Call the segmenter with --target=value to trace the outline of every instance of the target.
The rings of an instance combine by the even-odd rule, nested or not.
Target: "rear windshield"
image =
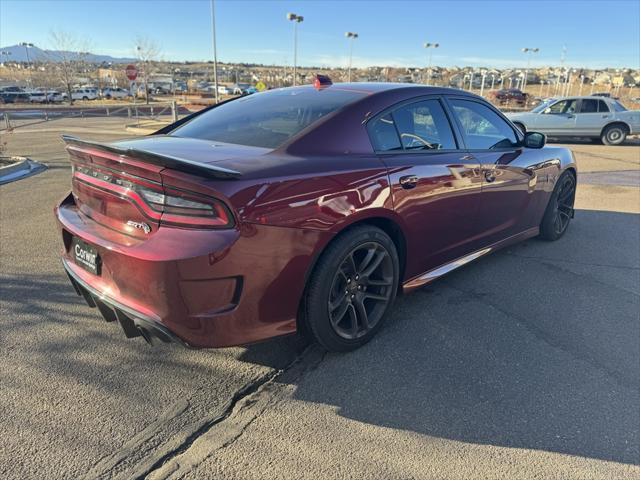
[[[275,90],[246,96],[221,105],[196,117],[170,133],[174,136],[195,138],[235,144],[268,148],[276,148],[314,122],[350,103],[362,98],[365,94],[358,92],[328,88],[319,90],[310,87],[304,88]]]
[[[627,108],[621,103],[617,100],[613,100],[612,103],[613,107],[616,112],[620,112],[627,111]]]

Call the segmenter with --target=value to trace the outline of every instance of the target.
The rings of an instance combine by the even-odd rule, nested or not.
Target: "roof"
[[[476,96],[473,94],[463,90],[452,88],[429,86],[421,84],[409,83],[381,82],[353,82],[349,83],[345,82],[339,82],[321,88],[327,88],[360,92],[368,94],[373,94],[397,90],[410,89],[418,89],[422,90],[424,94],[452,94]],[[315,88],[311,84],[288,88],[304,89],[311,88]]]

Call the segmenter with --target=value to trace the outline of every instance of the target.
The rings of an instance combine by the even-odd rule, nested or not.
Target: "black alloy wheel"
[[[346,339],[355,339],[365,335],[376,326],[382,317],[390,300],[393,283],[393,264],[390,254],[381,243],[369,242],[358,246],[346,256],[334,276],[328,300],[329,317],[332,327],[339,336]]]
[[[571,175],[567,175],[562,178],[562,180],[555,203],[555,210],[554,227],[555,233],[559,236],[565,232],[568,226],[573,213],[573,208],[575,193],[575,181]]]
[[[392,239],[383,230],[371,225],[354,226],[342,233],[331,242],[320,257],[309,279],[305,293],[303,323],[301,327],[328,351],[348,351],[359,347],[372,338],[381,327],[395,299],[400,275],[399,259],[396,247]]]
[[[570,222],[574,215],[574,205],[576,189],[576,181],[575,177],[572,173],[567,171],[561,175],[555,187],[548,204],[542,221],[540,227],[540,236],[547,240],[556,240],[563,236],[567,230]]]

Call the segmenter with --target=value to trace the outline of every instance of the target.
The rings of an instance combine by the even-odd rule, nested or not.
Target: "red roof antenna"
[[[329,86],[333,84],[330,78],[326,75],[316,74],[314,80],[313,84],[316,89],[320,89]]]

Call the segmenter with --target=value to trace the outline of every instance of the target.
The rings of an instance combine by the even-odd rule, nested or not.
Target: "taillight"
[[[234,225],[232,216],[226,206],[220,201],[214,198],[197,193],[162,185],[158,183],[130,175],[104,171],[85,165],[75,164],[73,168],[74,176],[77,180],[95,187],[112,192],[136,204],[144,215],[165,225],[192,228],[230,228]]]

